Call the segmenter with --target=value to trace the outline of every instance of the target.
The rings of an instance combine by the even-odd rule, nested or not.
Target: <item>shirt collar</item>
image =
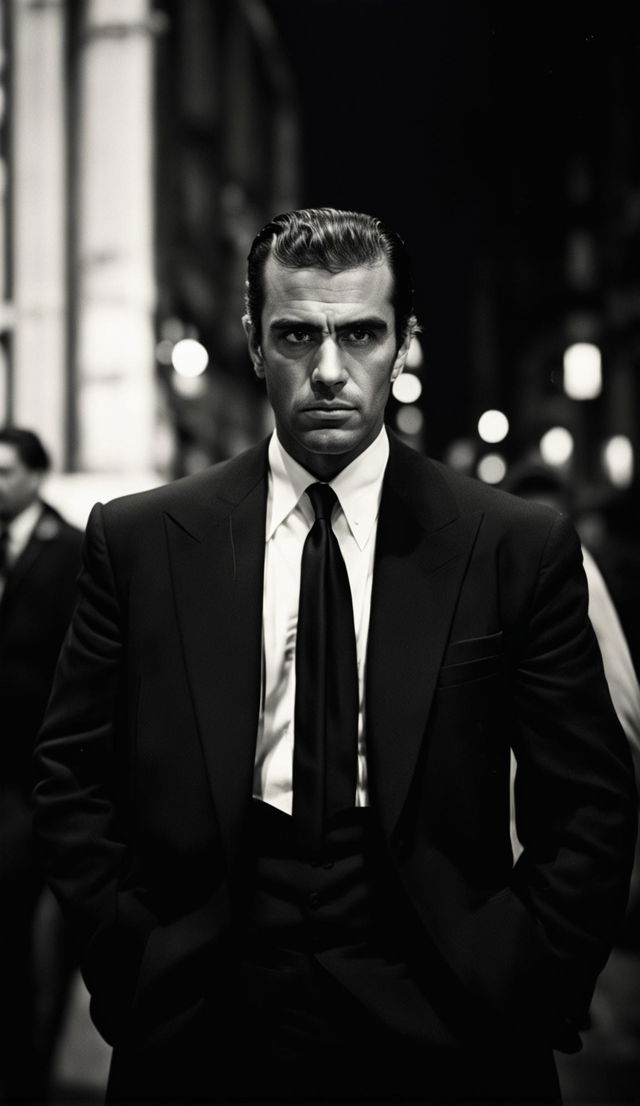
[[[10,547],[20,550],[26,545],[41,516],[43,508],[41,501],[37,500],[30,504],[19,514],[12,519],[8,525]]]
[[[369,447],[329,482],[336,494],[352,535],[361,550],[366,546],[378,514],[384,473],[389,455],[388,436],[383,425],[379,434]],[[270,540],[278,527],[299,503],[306,516],[312,521],[312,509],[304,497],[304,490],[317,479],[287,453],[274,430],[269,446],[270,486],[270,505],[267,522],[266,541]]]

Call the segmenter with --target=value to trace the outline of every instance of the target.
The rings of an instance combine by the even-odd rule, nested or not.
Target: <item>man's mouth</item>
[[[337,403],[319,403],[307,406],[302,409],[304,413],[319,413],[323,414],[346,413],[354,410],[353,406]]]

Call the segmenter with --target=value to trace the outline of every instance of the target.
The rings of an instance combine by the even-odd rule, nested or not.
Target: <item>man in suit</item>
[[[37,435],[28,429],[0,427],[0,709],[2,737],[0,741],[0,948],[0,988],[2,1016],[0,1050],[0,1100],[15,1101],[41,1094],[44,1058],[38,1046],[34,1011],[33,944],[32,922],[43,883],[32,842],[31,821],[31,756],[48,698],[58,653],[72,612],[79,569],[82,534],[40,498],[40,489],[49,465],[48,455]]]
[[[36,759],[37,822],[51,881],[79,938],[95,1023],[114,1049],[108,1098],[129,1101],[559,1101],[552,1048],[576,1049],[594,984],[625,908],[635,834],[635,793],[628,747],[613,711],[590,623],[578,539],[566,518],[457,475],[405,446],[383,425],[391,382],[402,372],[415,326],[407,252],[397,235],[370,216],[316,208],[278,216],[257,235],[249,255],[246,330],[254,370],[264,380],[276,420],[273,437],[235,458],[161,489],[94,507],[88,526],[79,606],[61,660]],[[518,830],[524,851],[514,867],[509,834],[509,749],[518,757]]]

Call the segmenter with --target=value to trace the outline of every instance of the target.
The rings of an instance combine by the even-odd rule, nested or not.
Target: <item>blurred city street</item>
[[[0,881],[3,961],[0,965],[0,1106],[16,1086],[59,1106],[103,1103],[112,1052],[90,1021],[89,998],[64,916],[45,881],[67,852],[68,843],[41,862],[35,849],[33,756],[42,736],[56,662],[76,603],[82,540],[92,507],[227,466],[272,433],[275,423],[259,321],[267,293],[253,310],[246,263],[255,237],[278,213],[309,208],[365,212],[396,230],[410,262],[411,317],[401,374],[386,376],[388,437],[431,460],[469,490],[485,484],[486,504],[536,499],[568,516],[582,550],[591,618],[613,704],[640,774],[640,9],[605,3],[510,5],[495,0],[96,0],[0,0],[0,427],[36,437],[42,456],[33,460],[8,439],[3,471],[26,479],[27,499],[0,508]],[[151,618],[139,612],[140,661],[130,652],[131,623],[118,605],[116,650],[129,666],[117,693],[95,698],[107,721],[86,731],[100,734],[122,787],[90,780],[86,794],[108,797],[105,840],[122,851],[123,870],[142,841],[140,935],[159,932],[167,917],[180,931],[176,956],[185,954],[179,899],[190,880],[201,895],[200,859],[210,877],[213,834],[191,833],[191,815],[210,816],[210,799],[197,800],[206,775],[184,752],[193,715],[176,704],[192,679],[184,629],[165,637],[160,628],[179,568],[163,586],[164,556],[153,543],[153,571],[111,569],[120,597],[140,603],[158,574]],[[640,1106],[640,843],[625,922],[597,985],[580,1053],[556,1056],[565,1106]],[[466,758],[475,728],[486,737],[487,796],[509,760],[526,786],[539,772],[517,732],[492,745],[497,712],[460,727]],[[484,637],[507,640],[514,609],[501,583],[486,623],[460,619],[460,646]],[[461,828],[443,798],[443,852],[481,882]],[[553,787],[540,769],[540,790],[520,802],[526,824],[553,812]],[[501,543],[495,563],[468,592],[484,599],[509,562]],[[167,566],[175,543],[201,538],[166,510]],[[221,606],[216,598],[195,656],[215,692],[214,670],[202,662]],[[116,925],[112,965],[99,942],[95,975],[124,974]],[[250,685],[264,717],[267,635]],[[311,347],[318,322],[290,342],[288,315],[273,326],[284,344]],[[70,916],[83,899],[71,876],[55,890]],[[234,659],[235,638],[251,621],[234,615],[219,660]],[[235,600],[245,566],[229,515]],[[407,672],[417,656],[403,624],[396,654]],[[100,905],[100,918],[78,913],[91,941],[113,913]],[[586,731],[596,715],[578,696],[571,709]],[[45,756],[39,801],[46,814],[52,758]],[[505,878],[483,881],[512,891],[510,853],[504,845]],[[310,422],[352,417],[309,405]],[[227,720],[252,700],[229,692]],[[169,734],[166,765],[157,748],[160,722]],[[472,556],[489,541],[485,511]],[[294,709],[278,737],[293,744]],[[395,274],[393,305],[397,358],[400,345]],[[164,817],[174,803],[184,839]],[[431,628],[432,609],[406,606]],[[554,864],[564,849],[542,835]],[[568,759],[563,771],[568,790],[578,779]],[[207,609],[191,574],[198,615]],[[430,753],[426,743],[414,760],[421,770]],[[175,590],[175,615],[184,617],[185,602]],[[238,646],[238,672],[252,651]],[[580,867],[574,887],[591,888]],[[110,555],[130,546],[105,540]],[[294,594],[288,633],[297,632]],[[296,653],[288,638],[281,667]],[[203,746],[215,726],[199,725]],[[629,828],[636,816],[628,784]],[[587,905],[579,922],[598,921]],[[34,925],[43,901],[49,919]],[[552,746],[567,754],[575,738]],[[150,870],[163,894],[150,893]],[[133,961],[132,982],[145,977]],[[166,862],[177,840],[175,868]]]

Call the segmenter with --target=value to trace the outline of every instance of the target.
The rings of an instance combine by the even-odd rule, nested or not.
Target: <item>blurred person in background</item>
[[[640,761],[640,688],[626,638],[619,617],[602,573],[594,557],[583,539],[581,543],[584,570],[587,579],[589,600],[588,613],[596,634],[613,703],[639,765]],[[522,462],[515,465],[502,483],[503,489],[519,496],[545,504],[575,520],[574,495],[570,484],[565,477],[541,462]]]
[[[83,535],[40,498],[41,485],[50,465],[48,455],[38,436],[30,430],[7,426],[0,429],[0,903],[0,1007],[2,1018],[0,1037],[0,1101],[40,1101],[45,1093],[49,1052],[53,1046],[54,1024],[48,1012],[55,998],[42,974],[57,973],[59,965],[67,979],[66,960],[71,954],[60,911],[44,883],[33,846],[31,811],[31,761],[35,739],[45,710],[57,657],[74,605]],[[37,944],[42,948],[37,970],[34,961]],[[42,920],[35,934],[33,921],[37,911]]]
[[[598,1081],[592,1067],[584,1084],[592,1093],[616,1096],[616,1080],[621,1083],[620,1096],[623,1101],[626,1087],[638,1087],[640,1071],[640,836],[637,840],[629,900],[623,925],[616,937],[614,950],[599,980],[592,1007],[588,1055],[604,1069]],[[640,686],[622,625],[601,569],[582,537],[582,554],[589,595],[588,611],[602,655],[605,672],[614,707],[629,742],[633,758],[637,785],[640,790]],[[568,515],[579,525],[574,488],[568,478],[541,462],[522,461],[513,467],[503,482],[503,490],[545,504]],[[512,830],[516,854],[521,848],[513,823]]]
[[[157,490],[95,505],[88,523],[79,601],[35,755],[37,827],[52,886],[79,940],[94,1022],[114,1050],[107,1097],[112,1102],[285,1101],[559,1102],[553,1049],[576,1050],[593,989],[624,911],[634,847],[636,798],[629,748],[613,710],[592,628],[577,535],[567,518],[458,475],[404,445],[383,423],[391,385],[403,370],[415,324],[408,254],[399,236],[369,215],[317,208],[280,215],[259,232],[249,254],[246,329],[250,357],[275,413],[274,435],[236,458]],[[513,868],[509,818],[509,749],[519,760],[519,832],[525,848]]]

